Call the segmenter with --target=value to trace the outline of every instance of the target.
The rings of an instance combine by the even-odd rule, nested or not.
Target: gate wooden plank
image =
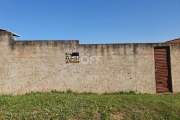
[[[156,86],[156,91],[157,93],[170,92],[168,81],[168,68],[167,53],[167,48],[155,48],[154,51],[155,68],[155,72]]]

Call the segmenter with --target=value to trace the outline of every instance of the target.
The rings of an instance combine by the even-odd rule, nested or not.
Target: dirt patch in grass
[[[124,119],[126,115],[124,112],[117,112],[119,113],[114,113],[110,114],[110,119],[114,119],[115,120],[120,119]]]
[[[134,108],[133,107],[132,112],[137,113],[142,113],[144,112],[136,108]]]

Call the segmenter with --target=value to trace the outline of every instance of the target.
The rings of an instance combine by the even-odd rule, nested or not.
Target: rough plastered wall
[[[10,73],[12,79],[11,84],[11,93],[21,93],[33,91],[47,91],[54,90],[65,91],[68,89],[78,92],[91,92],[100,93],[105,92],[128,91],[136,91],[141,92],[154,93],[155,91],[154,64],[152,54],[153,56],[153,51],[152,46],[146,45],[135,44],[113,45],[81,45],[77,46],[78,41],[60,41],[56,42],[52,41],[42,41],[38,42],[15,42],[12,52],[12,64],[13,68]],[[66,64],[65,61],[65,53],[73,51],[78,51],[80,55],[80,63]],[[9,88],[7,92],[10,90]]]
[[[77,92],[90,92],[101,93],[106,92],[129,91],[135,91],[143,93],[156,93],[155,75],[154,64],[154,46],[170,46],[171,51],[171,58],[172,68],[171,68],[173,84],[173,92],[179,92],[180,90],[178,87],[180,83],[178,74],[177,70],[179,70],[179,56],[179,45],[171,44],[79,44],[79,41],[74,40],[58,41],[14,41],[10,33],[4,32],[0,32],[0,51],[1,55],[0,62],[1,62],[0,69],[1,69],[0,74],[1,81],[0,85],[0,94],[22,94],[27,92],[36,91],[49,91],[53,90],[64,91],[70,89]],[[65,52],[79,52],[80,56],[80,63],[65,63]]]
[[[171,48],[170,46],[171,54],[170,52],[171,58],[171,66],[172,82],[172,89],[173,93],[177,93],[180,92],[180,44],[178,43],[174,43],[170,44]]]
[[[12,61],[11,59],[12,55],[11,46],[11,42],[13,38],[11,33],[3,31],[0,31],[0,93],[4,93],[5,91],[12,92],[7,90],[11,88],[10,83],[11,83],[13,78],[10,76],[11,72],[11,71],[13,68],[13,66],[11,66]]]
[[[127,91],[136,91],[144,93],[155,93],[155,84],[154,69],[153,46],[150,44],[105,44],[103,45],[80,45],[79,48],[79,53],[83,56],[89,56],[91,60],[90,59],[88,64],[80,64],[80,68],[83,79],[82,78],[83,84],[83,91],[99,92],[103,92],[108,91],[106,92]],[[93,62],[94,58],[90,56],[100,57],[99,58],[98,60]],[[86,63],[82,59],[81,62]]]
[[[50,91],[52,90],[65,91],[68,89],[78,92],[91,92],[100,93],[105,92],[128,91],[135,91],[145,93],[155,93],[155,86],[153,48],[153,44],[108,44],[86,45],[79,45],[78,41],[14,41],[10,34],[3,32],[4,33],[3,37],[1,34],[1,70],[1,94],[20,94],[32,91]],[[65,52],[79,52],[80,56],[80,63],[76,63],[68,64],[65,63]]]
[[[74,86],[76,83],[75,79],[72,79],[74,74],[73,75],[73,71],[66,71],[70,66],[70,64],[65,64],[65,54],[66,52],[75,51],[76,47],[77,47],[78,41],[33,41],[35,42],[29,41],[24,41],[22,42],[15,42],[12,51],[12,62],[13,60],[12,66],[15,66],[14,67],[11,72],[11,77],[12,75],[13,80],[11,83],[11,93],[17,93],[19,94],[32,91],[46,91],[55,90],[64,91],[68,89],[70,89],[74,90]]]

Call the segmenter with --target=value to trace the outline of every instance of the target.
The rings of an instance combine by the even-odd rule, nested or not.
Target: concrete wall
[[[180,92],[180,44],[178,43],[173,43],[175,44],[170,44],[171,46],[170,45],[171,50],[170,55],[171,53],[171,68],[172,80],[172,84],[173,92],[175,93]]]
[[[3,31],[0,32],[0,63],[0,79],[1,77],[0,86],[0,94],[22,94],[27,92],[36,91],[50,91],[52,90],[65,91],[68,89],[78,92],[88,92],[101,93],[106,92],[129,91],[135,91],[143,93],[156,93],[155,75],[154,56],[154,46],[170,46],[171,52],[171,61],[172,69],[171,67],[172,76],[173,92],[180,92],[180,88],[178,87],[180,84],[180,79],[179,75],[180,63],[179,64],[180,59],[179,44],[135,44],[79,44],[79,41],[75,40],[59,41],[14,41],[11,33]],[[65,63],[65,52],[79,52],[80,56],[80,63]]]

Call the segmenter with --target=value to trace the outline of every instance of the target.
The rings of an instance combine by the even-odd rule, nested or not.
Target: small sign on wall
[[[79,53],[77,52],[73,52],[71,53],[65,53],[66,57],[65,61],[67,62],[65,63],[79,63]]]

